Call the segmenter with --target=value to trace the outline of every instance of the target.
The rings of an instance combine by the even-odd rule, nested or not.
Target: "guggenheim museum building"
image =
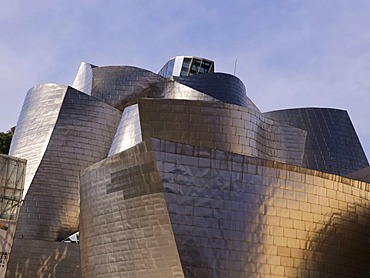
[[[150,277],[166,278],[173,277],[253,277],[370,277],[370,167],[347,111],[330,108],[301,108],[263,112],[248,98],[244,84],[236,76],[215,71],[215,64],[212,60],[191,56],[177,56],[167,62],[157,74],[142,68],[130,66],[98,66],[87,63],[81,64],[72,86],[53,84],[36,85],[28,91],[18,120],[9,155],[0,157],[1,191],[0,236],[2,249],[0,255],[0,272],[7,277]]]

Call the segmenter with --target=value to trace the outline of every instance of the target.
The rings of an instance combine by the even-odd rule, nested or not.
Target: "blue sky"
[[[234,0],[229,2],[216,0],[191,1],[97,0],[6,1],[0,0],[0,131],[5,131],[15,125],[26,93],[30,87],[40,83],[50,82],[71,85],[81,61],[101,65],[133,65],[157,72],[168,59],[177,55],[193,55],[205,57],[216,61],[216,71],[233,73],[236,58],[238,62],[236,74],[246,85],[249,97],[264,111],[296,107],[331,107],[347,110],[358,133],[366,152],[370,157],[370,131],[368,127],[370,112],[370,0],[309,0],[304,1],[284,0]]]

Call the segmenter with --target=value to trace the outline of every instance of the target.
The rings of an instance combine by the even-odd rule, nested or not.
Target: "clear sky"
[[[0,0],[0,131],[5,131],[15,125],[26,93],[29,88],[37,84],[50,82],[71,85],[81,61],[99,65],[133,65],[157,72],[168,59],[177,55],[196,55],[216,61],[216,71],[233,73],[236,58],[237,66],[236,74],[246,85],[248,95],[262,111],[299,107],[329,107],[347,110],[368,156],[370,158],[370,107],[370,1],[366,0],[231,0],[193,0],[189,1],[161,0],[155,1],[145,0],[52,0],[48,1],[34,0]]]

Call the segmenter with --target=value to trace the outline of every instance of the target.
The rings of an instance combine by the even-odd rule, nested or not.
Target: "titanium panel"
[[[285,125],[266,118],[253,109],[217,102],[210,102],[187,100],[149,99],[139,99],[139,109],[142,133],[142,139],[153,137],[194,145],[206,147],[274,160],[302,166],[306,136],[306,131]]]
[[[89,167],[81,174],[81,259],[83,278],[117,274],[150,277],[328,277],[366,277],[370,275],[369,211],[370,184],[305,168],[218,150],[157,139],[148,139],[133,147]]]
[[[55,242],[39,240],[22,239],[18,239],[14,244],[12,248],[12,255],[9,261],[9,266],[7,270],[6,277],[36,277],[77,278],[81,277],[80,269],[79,248],[79,244],[67,244],[59,242]]]
[[[121,118],[118,128],[108,155],[109,157],[115,154],[125,150],[141,142],[142,141],[140,121],[139,117],[138,104],[134,104],[134,105],[126,107]]]
[[[229,74],[221,73],[210,73],[208,74],[202,74],[183,77],[174,77],[175,81],[185,85],[219,100],[225,103],[233,104],[245,107],[251,102],[247,97],[245,87],[241,80],[234,76]]]
[[[351,179],[359,180],[370,183],[370,167],[366,167],[348,174],[348,175],[345,176]]]
[[[156,86],[160,86],[161,82],[165,81],[165,78],[147,70],[135,67],[127,66],[110,66],[108,67],[101,67],[93,68],[93,87],[91,95],[110,105],[114,106],[122,111],[126,103],[136,99],[144,92],[145,97],[145,90],[156,90]]]
[[[163,89],[161,90],[160,94],[156,93],[157,94],[149,94],[148,97],[157,98],[172,99],[195,100],[199,100],[211,102],[218,102],[220,101],[204,93],[198,91],[194,89],[177,82],[171,80],[167,80],[164,85]]]
[[[28,92],[25,98],[17,124],[16,129],[10,148],[9,155],[25,159],[27,160],[27,164],[25,181],[23,195],[23,199],[27,193],[31,183],[38,168],[45,152],[55,125],[67,90],[67,86],[52,84],[42,84],[33,87]]]
[[[110,277],[114,276],[141,277],[184,277],[181,266],[164,197],[161,191],[162,187],[158,175],[153,154],[145,143],[140,143],[132,148],[108,158],[84,170],[81,175],[81,211],[80,234],[81,262],[82,277]]]
[[[357,170],[367,167],[369,164],[347,112],[343,110],[327,108],[300,108],[296,109],[291,109],[268,112],[263,114],[264,116],[286,124],[307,130],[307,139],[305,149],[304,162],[304,166],[309,168],[340,175],[345,175]]]
[[[79,216],[79,188],[78,179],[80,171],[90,165],[106,157],[109,149],[121,115],[120,111],[70,87],[65,87],[66,93],[51,135],[47,142],[45,151],[32,181],[20,212],[16,234],[16,238],[45,240],[54,241],[61,240],[78,230]],[[53,106],[44,107],[44,113],[52,113],[47,109],[53,109]],[[39,131],[44,127],[40,124],[39,128],[32,136],[37,137]],[[34,146],[28,146],[30,150]]]
[[[161,179],[173,230],[185,277],[365,277],[370,276],[369,210],[370,184],[304,168],[217,150],[152,139],[152,146],[157,162],[157,168]]]
[[[92,88],[93,76],[92,68],[97,67],[88,63],[82,62],[81,63],[74,81],[72,87],[80,91],[89,95],[91,95]]]

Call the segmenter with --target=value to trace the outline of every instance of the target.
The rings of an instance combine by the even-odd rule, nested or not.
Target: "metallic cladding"
[[[345,175],[369,166],[367,159],[347,112],[343,110],[327,108],[299,108],[295,109],[280,110],[264,113],[264,116],[286,124],[300,128],[307,131],[307,139],[305,148],[304,161],[303,166],[325,172],[341,175]]]
[[[16,234],[16,238],[48,240],[52,241],[64,239],[78,229],[79,203],[79,193],[78,178],[80,170],[106,157],[119,120],[121,115],[120,111],[70,87],[63,87],[65,96],[58,112],[57,118],[53,124],[51,135],[47,141],[42,141],[45,146],[45,150],[37,168],[21,209]],[[35,134],[29,134],[30,138],[43,138],[42,128],[33,129],[29,128]],[[55,112],[50,110],[55,106],[45,106],[42,112],[46,114]],[[27,123],[31,123],[26,116],[34,114],[21,114],[21,118]],[[17,145],[14,145],[14,152],[18,152]],[[37,144],[35,152],[39,152]],[[36,146],[30,145],[29,150]]]
[[[32,87],[28,92],[26,96],[17,122],[16,129],[10,148],[9,155],[25,159],[27,160],[27,166],[23,196],[23,199],[27,193],[36,172],[39,166],[47,147],[54,128],[67,90],[67,86],[52,84],[43,84]]]
[[[111,66],[107,67],[97,67],[92,69],[93,73],[93,82],[91,95],[110,105],[123,110],[125,103],[138,97],[146,89],[155,89],[151,88],[165,79],[164,78],[154,73],[144,69],[128,66]]]
[[[152,137],[223,150],[253,156],[264,158],[297,165],[302,165],[306,135],[306,131],[285,125],[263,117],[261,113],[251,109],[219,102],[208,102],[189,100],[147,99],[141,99],[138,104],[141,124],[142,138],[146,139]]]
[[[150,150],[150,144],[140,143],[132,148],[111,157],[84,170],[81,176],[81,213],[80,232],[81,266],[82,277],[107,277],[127,275],[137,277],[183,277],[181,265],[165,201],[159,176],[157,172],[153,154]],[[111,258],[107,264],[107,257]]]
[[[96,66],[83,62],[81,63],[74,81],[72,87],[80,91],[89,95],[91,95],[92,89],[93,75],[92,68],[96,67]]]
[[[370,195],[369,184],[309,169],[229,152],[157,139],[148,139],[132,148],[111,157],[86,169],[81,175],[81,260],[83,277],[98,277],[118,274],[157,277],[298,277],[324,276],[343,277],[348,274],[363,278],[370,274],[370,255],[368,210]],[[114,182],[120,176],[124,177],[125,187]]]
[[[221,101],[225,103],[233,104],[238,105],[243,107],[247,107],[248,103],[245,87],[241,80],[234,76],[229,74],[219,73],[212,73],[208,74],[202,74],[183,77],[174,77],[175,81],[195,89]]]
[[[29,188],[19,215],[19,222],[9,267],[9,275],[49,276],[94,277],[318,277],[366,277],[370,275],[369,215],[370,184],[334,175],[349,173],[369,165],[346,111],[331,109],[295,109],[262,113],[246,95],[245,87],[236,76],[221,73],[166,78],[136,67],[96,67],[82,63],[73,85],[91,96],[70,87],[46,84],[33,87],[27,94],[10,151],[30,160],[26,178]],[[81,274],[77,249],[58,242],[80,229]],[[366,168],[364,173],[355,172],[355,176],[369,174]]]
[[[118,128],[108,155],[108,156],[112,156],[114,154],[118,153],[127,149],[141,142],[142,140],[141,128],[139,115],[138,104],[134,104],[125,108],[122,115]]]

